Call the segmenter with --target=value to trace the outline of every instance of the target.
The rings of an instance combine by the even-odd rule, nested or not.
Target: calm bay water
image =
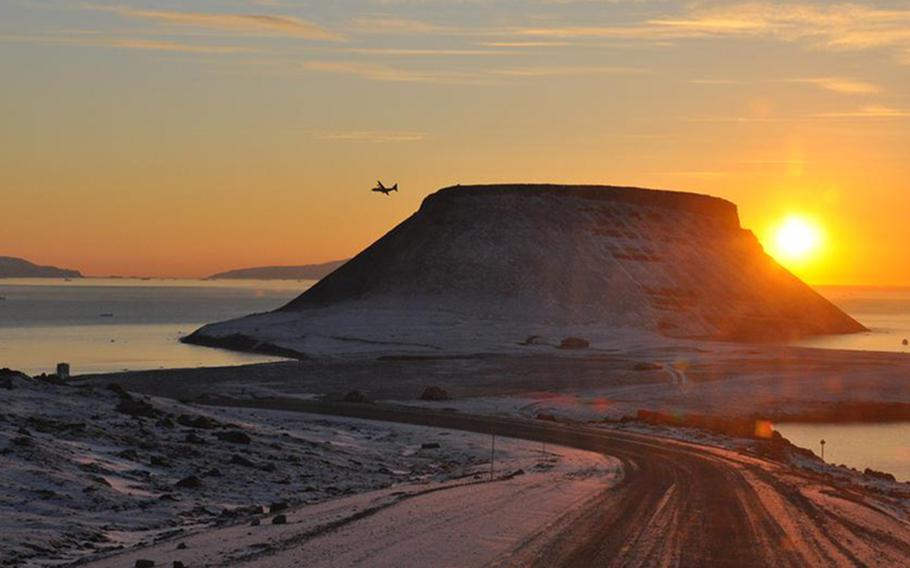
[[[814,347],[855,350],[903,352],[910,353],[910,346],[901,345],[904,339],[910,340],[910,288],[826,286],[816,288],[820,293],[868,328],[869,332],[857,334],[819,337],[799,341],[799,345]]]
[[[820,441],[825,440],[825,461],[834,464],[842,464],[862,470],[868,467],[880,471],[891,473],[900,481],[910,481],[910,423],[858,424],[809,424],[787,423],[775,425],[775,429],[794,444],[811,450],[820,455]]]
[[[0,367],[9,367],[29,373],[52,372],[58,361],[70,362],[74,373],[240,364],[276,360],[272,358],[180,344],[178,339],[206,323],[276,309],[310,286],[314,282],[280,281],[240,281],[156,280],[122,279],[76,279],[69,281],[50,279],[0,279],[0,359]]]
[[[204,324],[280,307],[313,284],[309,281],[222,281],[107,279],[58,280],[40,279],[0,279],[0,359],[0,365],[31,373],[52,372],[57,361],[69,361],[75,373],[239,364],[270,361],[274,358],[180,344],[178,339]],[[892,472],[900,479],[910,480],[910,424],[782,424],[777,428],[795,444],[818,451],[818,440],[826,438],[826,461]],[[871,332],[847,336],[820,337],[802,341],[800,345],[824,348],[909,352],[910,348],[902,345],[903,338],[910,338],[910,288],[824,287],[818,291],[868,327]]]

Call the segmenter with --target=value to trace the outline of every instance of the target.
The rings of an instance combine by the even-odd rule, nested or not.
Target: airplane
[[[393,191],[398,192],[398,185],[397,183],[391,187],[385,187],[381,181],[377,181],[377,186],[372,189],[373,192],[379,192],[389,196],[390,192]]]

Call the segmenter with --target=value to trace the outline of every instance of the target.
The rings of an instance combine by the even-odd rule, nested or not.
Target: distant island
[[[21,258],[0,256],[0,278],[82,278],[82,274],[78,271],[69,269],[64,269],[51,266],[40,266]]]
[[[319,264],[292,266],[271,266],[240,269],[228,271],[212,275],[207,279],[280,279],[303,280],[307,279],[316,280],[320,279],[332,272],[348,261],[346,260],[338,260]]]

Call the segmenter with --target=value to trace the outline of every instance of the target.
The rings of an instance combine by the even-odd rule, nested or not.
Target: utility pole
[[[821,458],[823,462],[825,459],[824,454],[826,442],[824,439],[821,439],[820,442],[821,454]]]
[[[495,433],[491,431],[491,449],[490,472],[490,481],[493,481],[494,475],[495,448]]]

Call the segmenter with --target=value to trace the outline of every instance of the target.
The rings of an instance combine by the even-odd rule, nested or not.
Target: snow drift
[[[750,231],[741,228],[735,205],[719,198],[688,193],[604,186],[493,185],[448,187],[428,196],[416,213],[290,303],[276,311],[205,326],[185,339],[189,343],[297,355],[363,351],[497,351],[535,336],[558,337],[573,333],[603,334],[632,333],[658,334],[666,337],[742,341],[787,340],[807,335],[860,332],[863,327],[770,258]]]

